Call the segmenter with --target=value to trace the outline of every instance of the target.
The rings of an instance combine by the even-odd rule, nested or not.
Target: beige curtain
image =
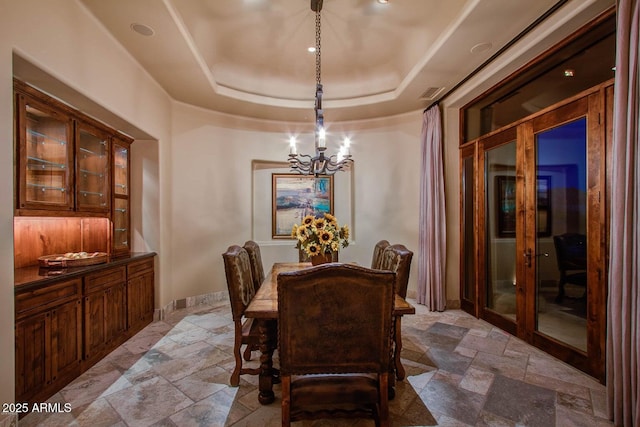
[[[446,305],[445,286],[445,263],[446,251],[445,228],[445,207],[442,144],[442,131],[440,110],[437,104],[424,111],[421,137],[421,147],[422,161],[420,194],[418,270],[417,302],[426,306],[432,311],[443,311]]]
[[[617,0],[617,29],[616,76],[615,80],[612,161],[610,249],[607,351],[607,389],[610,415],[616,426],[640,426],[640,377],[638,371],[640,354],[640,161],[639,133],[638,129],[640,117],[639,44],[639,0]]]

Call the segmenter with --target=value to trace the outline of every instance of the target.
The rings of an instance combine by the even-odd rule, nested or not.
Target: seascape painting
[[[322,176],[318,177],[295,174],[272,174],[272,238],[291,238],[291,231],[294,224],[299,224],[306,215],[320,216],[325,213],[333,213],[333,176]]]

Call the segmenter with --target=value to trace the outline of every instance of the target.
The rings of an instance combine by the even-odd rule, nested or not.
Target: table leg
[[[260,319],[258,326],[260,337],[260,347],[261,354],[260,358],[259,391],[258,401],[263,405],[272,403],[275,398],[273,390],[273,378],[272,374],[273,364],[273,354],[275,347],[274,342],[275,326],[276,320]]]
[[[391,344],[390,353],[389,367],[388,384],[388,399],[393,400],[395,396],[395,386],[396,380],[394,356],[395,352],[395,331],[396,333],[395,325],[398,318],[394,316],[392,320],[391,333]]]
[[[401,316],[395,317],[395,332],[394,334],[395,340],[394,359],[396,375],[396,378],[401,381],[405,378],[406,373],[404,368],[401,362],[401,357],[400,355],[402,347],[401,324]]]

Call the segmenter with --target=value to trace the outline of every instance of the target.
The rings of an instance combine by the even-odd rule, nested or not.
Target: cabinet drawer
[[[16,294],[15,297],[15,311],[16,319],[44,311],[70,301],[81,297],[81,279],[74,279],[53,284],[38,289]]]
[[[98,291],[115,283],[121,283],[126,282],[126,270],[125,266],[102,271],[85,276],[84,281],[84,289],[85,293]]]
[[[127,268],[128,277],[129,279],[133,277],[147,273],[153,271],[154,267],[154,258],[150,258],[140,261],[134,262],[129,264]]]

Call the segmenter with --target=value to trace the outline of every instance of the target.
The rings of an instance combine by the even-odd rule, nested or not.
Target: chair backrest
[[[260,247],[255,241],[250,240],[244,243],[243,247],[247,252],[249,256],[251,267],[252,276],[254,284],[255,291],[257,291],[265,279],[265,275],[261,256]]]
[[[240,320],[244,314],[246,308],[255,294],[254,283],[252,277],[249,256],[245,249],[237,245],[231,245],[223,255],[226,278],[232,310],[232,315],[234,320]]]
[[[280,273],[277,278],[279,323],[278,322],[280,370],[284,375],[299,374],[378,372],[382,373],[389,370],[391,331],[395,275],[387,271],[374,270],[352,264],[329,263],[298,271]]]
[[[586,260],[587,252],[586,235],[575,233],[565,233],[565,234],[553,236],[556,253],[556,259],[558,264],[558,268],[563,271],[570,270],[586,270],[587,264]]]
[[[397,274],[396,283],[396,293],[405,299],[407,291],[413,252],[407,249],[404,245],[399,244],[395,244],[387,247],[384,251],[382,257],[381,269],[395,272]]]
[[[382,262],[382,258],[384,251],[390,244],[387,240],[381,240],[374,246],[371,267],[373,269],[381,269]]]

